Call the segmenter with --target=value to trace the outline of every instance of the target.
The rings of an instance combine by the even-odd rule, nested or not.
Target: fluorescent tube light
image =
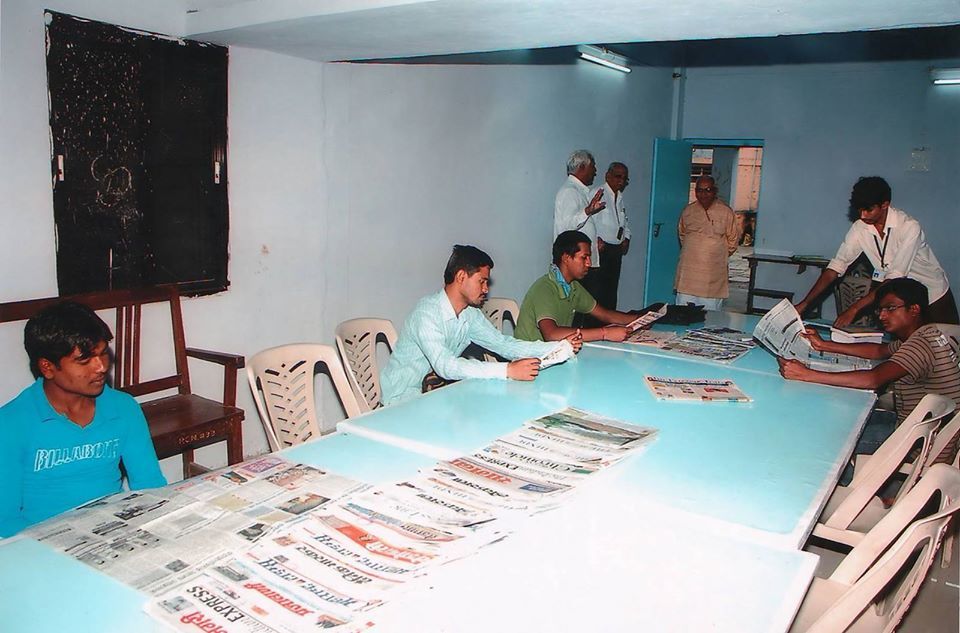
[[[625,57],[618,55],[600,47],[585,45],[578,47],[581,58],[587,61],[624,73],[630,73],[631,69],[626,65],[628,61]]]
[[[960,68],[932,68],[930,72],[931,79],[934,85],[960,85]]]

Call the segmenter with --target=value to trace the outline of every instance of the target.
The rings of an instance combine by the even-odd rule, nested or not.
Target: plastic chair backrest
[[[938,323],[935,324],[938,328],[945,336],[954,353],[960,357],[960,325]]]
[[[935,434],[931,449],[928,453],[923,468],[925,470],[932,466],[935,461],[955,438],[960,434],[960,413],[957,414]],[[960,456],[959,450],[955,459]]]
[[[847,630],[872,604],[876,604],[875,617],[879,619],[885,632],[894,630],[905,614],[925,578],[953,515],[960,511],[960,470],[945,464],[934,465],[905,498],[890,511],[847,556],[830,576],[830,580],[850,587],[806,632],[811,633],[839,632]],[[930,516],[916,519],[920,512],[927,506],[936,493],[940,495],[939,510]]]
[[[846,310],[859,300],[868,294],[872,285],[871,276],[862,277],[848,271],[841,279],[837,285],[834,292],[835,300],[838,314]],[[859,318],[852,324],[856,325],[866,325],[870,323],[871,317],[867,316]]]
[[[336,345],[343,360],[350,385],[362,410],[366,412],[381,407],[381,391],[377,358],[377,344],[382,336],[392,354],[397,342],[397,332],[390,320],[377,318],[357,318],[342,322],[336,328],[335,333]]]
[[[505,315],[509,315],[510,318],[516,325],[520,310],[519,306],[515,300],[509,298],[497,297],[487,298],[481,309],[484,314],[487,318],[499,331],[503,332],[503,323]]]
[[[261,351],[248,360],[246,371],[249,384],[272,452],[321,436],[322,432],[315,407],[314,371],[318,363],[325,364],[338,396],[349,418],[360,414],[361,410],[350,387],[335,349],[329,345],[306,343],[279,346]]]
[[[927,456],[931,450],[932,438],[942,419],[955,409],[952,399],[936,394],[927,394],[875,453],[863,468],[857,470],[850,485],[851,490],[843,502],[823,524],[830,527],[846,529],[863,510],[890,477],[906,463],[909,472],[897,495],[898,500],[910,490],[922,473],[921,465],[925,463]],[[909,464],[908,459],[918,441],[922,442],[919,457]]]

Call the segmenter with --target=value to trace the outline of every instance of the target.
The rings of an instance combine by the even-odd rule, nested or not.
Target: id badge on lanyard
[[[884,241],[882,247],[876,235],[873,236],[878,253],[880,257],[880,267],[875,269],[872,276],[872,281],[877,282],[883,282],[888,274],[887,267],[885,260],[885,255],[887,248],[888,240],[892,231],[892,227],[888,227],[885,231]]]

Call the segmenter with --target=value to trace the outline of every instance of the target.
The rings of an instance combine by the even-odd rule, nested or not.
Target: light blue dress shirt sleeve
[[[469,311],[470,327],[470,334],[472,341],[484,348],[497,354],[502,357],[513,360],[523,358],[540,358],[562,344],[557,342],[523,341],[503,334],[489,322],[479,309],[467,308],[465,312]]]
[[[421,315],[426,317],[420,320],[417,329],[412,333],[425,357],[434,371],[440,376],[449,380],[459,380],[467,378],[506,378],[506,363],[490,363],[472,359],[461,358],[459,355],[469,343],[475,328],[468,320],[466,330],[458,337],[459,332],[446,332],[444,320],[433,315]],[[450,321],[449,325],[455,329],[458,325],[456,321]]]

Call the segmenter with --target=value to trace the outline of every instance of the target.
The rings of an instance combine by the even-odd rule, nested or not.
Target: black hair
[[[891,201],[892,192],[890,186],[882,177],[876,176],[862,177],[855,183],[850,196],[848,216],[853,222],[860,218],[860,210],[869,209],[876,205]]]
[[[591,244],[590,238],[585,234],[579,231],[569,230],[560,233],[556,238],[553,244],[552,251],[553,263],[558,266],[564,253],[572,257],[579,251],[579,244],[584,243]]]
[[[468,276],[473,274],[482,267],[488,267],[493,268],[494,264],[493,261],[487,253],[473,246],[467,245],[454,245],[452,252],[446,266],[444,273],[444,283],[448,284],[452,283],[458,271],[462,270],[466,272]]]
[[[35,378],[40,378],[39,361],[42,357],[59,366],[62,359],[71,355],[76,348],[82,356],[91,356],[98,343],[111,341],[113,336],[107,324],[89,307],[75,302],[63,302],[46,308],[28,321],[24,331],[24,345],[29,358],[30,369]]]
[[[929,293],[927,287],[918,281],[910,278],[902,277],[884,281],[877,289],[875,294],[877,306],[883,298],[891,294],[902,300],[907,307],[917,304],[920,308],[921,317],[926,321],[926,315],[929,304]]]

